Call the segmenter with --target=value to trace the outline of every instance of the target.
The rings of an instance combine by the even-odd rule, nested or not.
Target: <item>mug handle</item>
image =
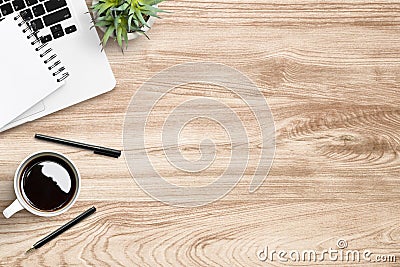
[[[24,208],[17,199],[13,202],[13,203],[6,208],[3,212],[4,217],[8,219],[9,218],[17,212],[23,209],[25,209]]]

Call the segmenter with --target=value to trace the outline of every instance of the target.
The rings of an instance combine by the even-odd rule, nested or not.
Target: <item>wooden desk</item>
[[[8,220],[0,217],[0,266],[51,266],[70,265],[115,266],[268,266],[257,258],[256,252],[267,246],[271,249],[296,250],[336,248],[337,239],[347,240],[349,249],[359,250],[368,249],[375,253],[395,254],[400,263],[400,181],[399,174],[400,86],[400,4],[396,1],[281,1],[177,1],[162,3],[162,8],[173,11],[155,24],[149,35],[151,40],[141,38],[130,43],[129,50],[122,54],[111,41],[106,50],[118,83],[116,89],[110,93],[9,131],[0,135],[0,208],[4,209],[15,198],[12,183],[14,172],[19,162],[29,154],[44,149],[52,149],[66,154],[76,162],[83,177],[81,194],[77,203],[67,213],[52,219],[38,218],[23,210]],[[254,168],[250,167],[236,188],[221,200],[205,206],[187,209],[172,207],[153,200],[138,187],[129,173],[124,159],[114,160],[77,149],[35,141],[32,136],[37,132],[122,149],[122,134],[124,117],[129,101],[141,84],[160,71],[179,63],[201,61],[222,63],[240,70],[260,87],[272,111],[276,125],[276,155],[269,176],[260,189],[253,194],[248,193],[249,178]],[[95,215],[29,256],[23,254],[38,239],[92,205],[99,209]],[[228,100],[234,97],[221,91],[199,87],[182,90],[177,98],[197,93],[211,92],[213,97]],[[198,149],[187,149],[185,156],[198,157]],[[214,132],[218,143],[218,128],[210,126],[209,132]],[[202,131],[192,130],[193,137],[201,136]],[[212,180],[212,174],[201,176],[207,181]],[[339,263],[326,261],[318,264],[334,265]],[[157,134],[160,128],[154,127],[152,133]],[[224,166],[217,164],[216,173]],[[164,166],[167,174],[171,166]],[[171,99],[169,108],[176,103]],[[160,122],[165,118],[155,116]],[[276,260],[273,265],[282,264]]]

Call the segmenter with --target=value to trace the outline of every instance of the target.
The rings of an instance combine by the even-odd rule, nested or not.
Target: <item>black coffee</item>
[[[45,155],[32,160],[22,171],[21,186],[23,196],[32,207],[42,211],[53,211],[58,210],[66,206],[73,199],[77,189],[77,181],[73,168],[65,161],[55,156]]]

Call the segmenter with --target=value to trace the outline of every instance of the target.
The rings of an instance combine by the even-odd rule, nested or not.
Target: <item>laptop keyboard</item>
[[[43,44],[55,39],[61,38],[67,34],[71,34],[77,31],[76,25],[71,25],[64,28],[60,23],[71,18],[71,12],[65,0],[0,0],[0,19],[17,11],[26,21],[29,21],[30,26],[35,32],[48,27],[50,28],[51,33],[41,37],[40,38]]]

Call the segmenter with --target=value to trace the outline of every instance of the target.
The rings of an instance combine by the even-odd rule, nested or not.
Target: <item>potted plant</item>
[[[166,0],[93,0],[92,9],[94,16],[94,25],[100,28],[104,33],[102,40],[103,47],[107,43],[110,37],[115,39],[123,51],[123,42],[125,42],[125,46],[128,47],[128,41],[136,38],[142,34],[148,38],[146,32],[150,29],[154,22],[155,18],[159,18],[158,13],[167,11],[159,9],[157,5]]]

